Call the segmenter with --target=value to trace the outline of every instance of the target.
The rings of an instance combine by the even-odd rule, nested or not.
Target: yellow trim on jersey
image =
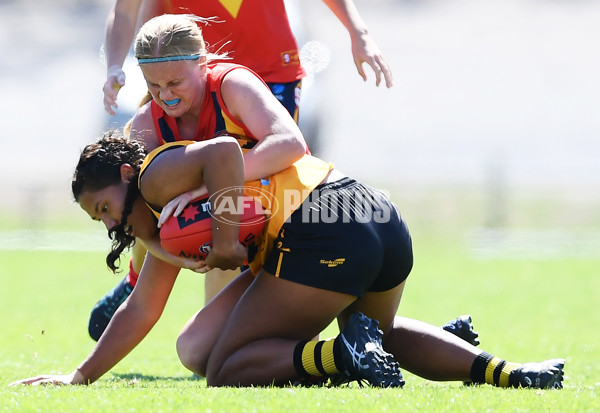
[[[279,277],[281,265],[282,264],[283,256],[284,255],[283,252],[280,252],[280,253],[277,266],[276,271],[274,275],[277,277]]]
[[[237,18],[240,9],[243,2],[243,0],[218,0],[227,11],[231,14],[234,19]]]
[[[178,147],[183,147],[196,142],[196,141],[178,141],[166,143],[156,148],[147,154],[140,168],[140,172],[138,178],[138,189],[141,185],[141,180],[146,169],[155,158],[160,154],[167,150],[172,149]],[[153,207],[146,202],[147,206],[149,207],[156,218],[159,218],[160,212],[156,211]]]
[[[237,124],[231,119],[229,117],[225,111],[221,110],[221,115],[222,115],[225,122],[225,127],[228,135],[229,134],[233,134],[242,136],[246,133],[242,127],[241,127]]]
[[[278,236],[280,230],[284,223],[309,195],[315,187],[319,185],[333,168],[333,164],[324,161],[309,155],[305,155],[290,167],[265,179],[251,182],[246,182],[245,186],[259,188],[264,192],[270,194],[271,199],[265,201],[263,208],[268,209],[275,205],[279,206],[269,218],[266,223],[256,256],[249,265],[253,274],[257,274],[264,263],[268,254],[272,251],[274,241]],[[294,196],[288,196],[293,190]]]

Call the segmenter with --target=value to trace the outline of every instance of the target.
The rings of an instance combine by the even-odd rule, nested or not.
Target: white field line
[[[524,230],[515,230],[480,228],[468,232],[465,239],[467,251],[477,258],[484,259],[506,258],[511,259],[525,258],[530,259],[595,258],[600,258],[600,232],[594,231]],[[107,251],[110,247],[110,242],[106,234],[99,232],[90,233],[78,231],[24,230],[2,230],[0,234],[0,250],[14,250],[93,251]]]
[[[468,251],[477,258],[484,259],[506,258],[511,259],[540,259],[545,260],[569,258],[600,258],[600,231],[529,230],[516,230],[482,228],[471,231],[466,238]]]
[[[46,230],[0,230],[0,250],[29,250],[74,251],[108,251],[110,247],[110,241],[106,233],[100,232],[64,231]]]

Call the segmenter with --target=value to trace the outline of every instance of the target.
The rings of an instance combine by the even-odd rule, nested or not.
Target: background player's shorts
[[[273,94],[283,105],[294,119],[296,123],[298,123],[299,111],[299,103],[301,87],[301,80],[285,83],[267,83],[267,85]]]
[[[410,234],[395,205],[382,193],[348,178],[318,186],[283,225],[263,268],[267,272],[283,279],[306,285],[361,297],[366,292],[386,291],[398,285],[406,279],[412,269],[413,261],[412,244]]]

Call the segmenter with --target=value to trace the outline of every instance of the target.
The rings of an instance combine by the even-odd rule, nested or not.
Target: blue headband
[[[145,58],[138,58],[138,64],[142,64],[153,63],[173,61],[190,60],[197,60],[201,58],[204,54],[195,54],[193,55],[168,56],[167,57]]]

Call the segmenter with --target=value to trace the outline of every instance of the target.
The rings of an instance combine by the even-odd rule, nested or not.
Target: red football
[[[212,222],[211,207],[208,195],[191,201],[178,217],[171,216],[161,227],[160,232],[161,245],[168,252],[177,256],[196,259],[205,259],[212,245]],[[260,203],[256,198],[244,196],[243,198],[239,232],[240,242],[246,246],[251,245],[261,233],[264,227],[266,218]]]

